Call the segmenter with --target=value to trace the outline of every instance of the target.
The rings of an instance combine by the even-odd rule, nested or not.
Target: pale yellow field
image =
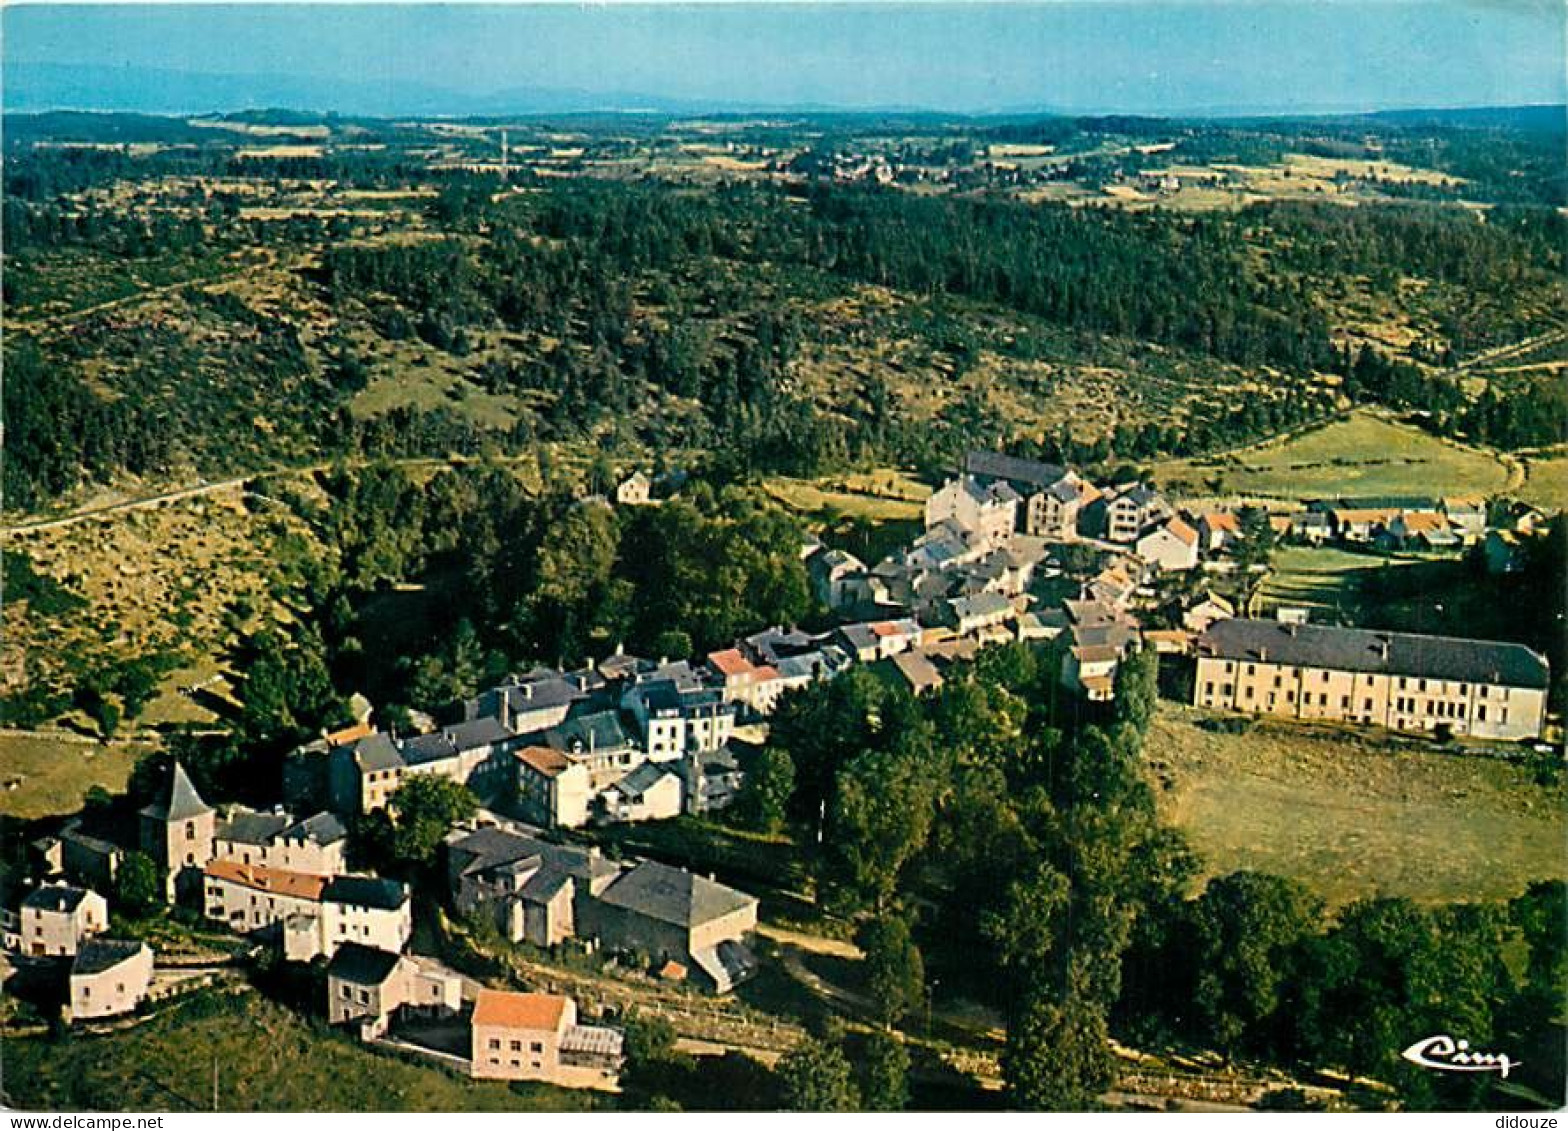
[[[148,743],[118,741],[108,746],[93,743],[31,735],[12,733],[0,734],[0,815],[24,819],[71,813],[79,809],[87,789],[99,784],[111,792],[122,792],[137,761],[155,747]]]
[[[1532,457],[1527,461],[1527,476],[1525,484],[1519,493],[1522,499],[1544,509],[1568,509],[1568,454],[1544,459]]]
[[[1155,479],[1162,484],[1185,484],[1187,494],[1245,494],[1299,499],[1388,495],[1489,495],[1503,490],[1509,483],[1508,467],[1492,455],[1439,440],[1418,429],[1358,411],[1341,420],[1282,441],[1260,445],[1217,460],[1168,461],[1155,467]]]

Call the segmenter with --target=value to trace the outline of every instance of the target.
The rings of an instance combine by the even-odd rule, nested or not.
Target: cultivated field
[[[1357,412],[1315,430],[1220,457],[1166,462],[1154,468],[1158,483],[1181,483],[1209,495],[1230,494],[1269,496],[1288,499],[1390,495],[1491,495],[1512,486],[1508,467],[1493,455],[1442,441],[1418,429],[1366,412]]]
[[[236,996],[204,997],[138,1027],[104,1036],[79,1036],[65,1043],[38,1037],[6,1039],[7,1097],[20,1109],[212,1111],[214,1062],[218,1065],[217,1106],[222,1111],[583,1111],[605,1102],[591,1094],[536,1085],[470,1081],[431,1065],[409,1063],[371,1051],[250,991]]]
[[[1260,723],[1245,734],[1222,734],[1200,729],[1198,711],[1163,702],[1148,739],[1147,758],[1159,784],[1162,817],[1182,830],[1203,859],[1206,877],[1248,868],[1298,878],[1334,904],[1377,895],[1404,896],[1425,901],[1461,901],[1505,898],[1519,893],[1530,881],[1568,876],[1568,829],[1563,788],[1537,786],[1526,768],[1496,760],[1397,748],[1348,734]]]
[[[1385,564],[1397,568],[1413,564],[1409,559],[1398,559],[1328,547],[1287,546],[1274,553],[1271,572],[1261,588],[1257,615],[1269,615],[1277,605],[1304,606],[1315,610],[1342,611],[1349,615],[1354,614],[1358,598],[1357,586],[1367,571],[1382,568]],[[1318,614],[1314,619],[1327,622],[1333,618]]]

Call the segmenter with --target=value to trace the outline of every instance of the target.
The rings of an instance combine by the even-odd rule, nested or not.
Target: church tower
[[[182,876],[199,872],[213,859],[216,818],[215,810],[204,802],[178,761],[173,763],[169,789],[158,800],[140,811],[142,848],[166,874],[166,897],[172,901],[176,898]]]

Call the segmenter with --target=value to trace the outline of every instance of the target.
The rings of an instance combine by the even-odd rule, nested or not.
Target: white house
[[[925,508],[925,525],[928,530],[950,521],[962,531],[966,542],[972,548],[997,548],[1010,543],[1015,528],[1019,495],[1006,481],[998,480],[985,487],[972,475],[964,474],[948,482],[928,499]]]
[[[1139,558],[1163,571],[1171,572],[1194,569],[1199,563],[1199,533],[1179,517],[1171,517],[1163,523],[1152,528],[1138,538],[1135,544],[1135,551]]]

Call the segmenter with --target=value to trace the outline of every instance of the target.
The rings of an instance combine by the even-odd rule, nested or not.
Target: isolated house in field
[[[570,998],[555,994],[519,993],[482,989],[476,998],[472,1020],[470,1069],[474,1078],[545,1082],[559,1087],[614,1089],[623,1058],[621,1032],[603,1027],[578,1025],[576,1003]]]
[[[1439,730],[1483,739],[1524,740],[1539,737],[1543,725],[1549,674],[1546,658],[1519,644],[1233,618],[1215,623],[1198,640],[1194,702],[1197,706],[1300,719],[1354,722],[1419,733]]]
[[[950,522],[961,531],[966,545],[972,549],[985,550],[1005,546],[1010,542],[1017,523],[1018,493],[1004,481],[998,480],[985,487],[972,475],[962,473],[928,498],[925,507],[925,525],[928,530]]]
[[[651,861],[642,861],[615,879],[592,902],[587,919],[588,930],[607,948],[646,954],[657,962],[674,961],[701,973],[706,984],[723,993],[755,971],[755,960],[743,941],[756,927],[758,899],[687,871]]]
[[[140,846],[154,861],[166,878],[166,898],[172,901],[183,891],[196,887],[201,869],[213,858],[217,814],[201,797],[178,761],[173,762],[168,789],[152,803],[140,811]]]
[[[30,956],[74,956],[85,940],[106,930],[108,926],[108,906],[104,897],[88,889],[59,884],[40,887],[27,895],[21,902],[19,912],[20,953]]]
[[[645,505],[651,501],[651,481],[639,469],[619,483],[615,490],[615,501],[621,505]]]
[[[73,1022],[113,1016],[131,1012],[145,999],[151,982],[154,960],[153,950],[142,941],[95,938],[83,941],[77,951],[69,976],[69,1002],[65,1019]]]
[[[461,977],[430,959],[396,953],[356,943],[344,943],[334,953],[326,969],[327,1014],[331,1025],[358,1023],[360,1036],[365,1039],[382,1036],[399,1010],[431,1016],[455,1015],[461,1008]]]
[[[1198,567],[1200,534],[1179,517],[1172,517],[1152,528],[1139,537],[1135,544],[1135,551],[1142,560],[1162,571],[1172,572],[1189,570]]]

